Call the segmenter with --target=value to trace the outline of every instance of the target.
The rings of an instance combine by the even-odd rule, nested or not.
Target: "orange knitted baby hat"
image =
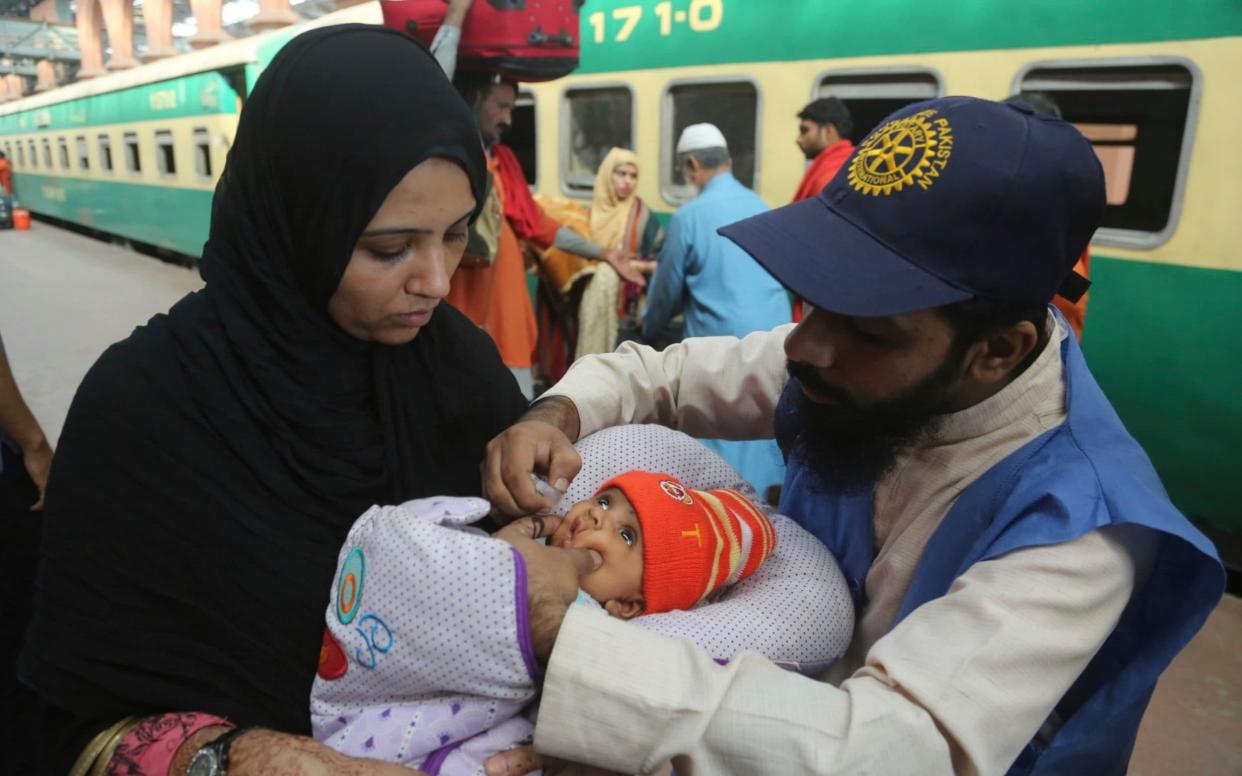
[[[644,614],[690,608],[721,587],[741,580],[753,573],[775,548],[776,536],[771,523],[755,505],[737,491],[726,489],[703,491],[689,489],[671,475],[631,470],[614,478],[598,489],[619,488],[633,506],[641,525],[644,552],[643,593],[646,603]]]

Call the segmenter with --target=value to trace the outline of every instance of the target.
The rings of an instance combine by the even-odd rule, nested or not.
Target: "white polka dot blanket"
[[[342,548],[325,616],[326,629],[310,701],[314,737],[347,754],[402,764],[445,775],[482,774],[483,759],[528,737],[534,727],[521,711],[534,699],[541,676],[530,645],[527,620],[525,570],[510,545],[465,527],[486,515],[490,507],[483,499],[440,497],[369,509],[354,523]],[[719,592],[697,608],[635,618],[635,624],[672,637],[689,639],[712,656],[725,661],[743,650],[754,650],[791,669],[815,674],[844,653],[853,629],[853,606],[841,572],[823,545],[787,518],[769,513],[778,538],[775,552],[750,578]],[[630,426],[604,430],[578,443],[585,465],[562,500],[560,511],[592,495],[609,477],[633,469],[667,472],[694,489],[734,488],[756,502],[754,491],[719,456],[685,434],[656,426]]]

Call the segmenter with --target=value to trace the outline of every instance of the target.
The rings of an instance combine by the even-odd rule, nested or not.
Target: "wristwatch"
[[[206,744],[195,753],[186,769],[186,776],[226,776],[229,762],[229,750],[232,743],[238,736],[252,729],[243,727],[233,729]]]

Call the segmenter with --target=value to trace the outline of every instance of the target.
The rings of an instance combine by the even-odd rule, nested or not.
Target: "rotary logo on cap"
[[[937,116],[937,111],[932,109],[891,121],[869,135],[860,146],[850,165],[848,179],[854,189],[866,195],[885,196],[917,183],[924,190],[928,189],[946,166],[952,153],[953,143],[952,129],[947,118]]]

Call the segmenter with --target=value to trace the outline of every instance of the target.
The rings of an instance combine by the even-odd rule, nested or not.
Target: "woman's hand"
[[[347,757],[310,738],[260,729],[241,734],[229,747],[229,776],[259,776],[269,774],[285,774],[289,776],[412,776],[418,772],[397,765],[376,760]]]

